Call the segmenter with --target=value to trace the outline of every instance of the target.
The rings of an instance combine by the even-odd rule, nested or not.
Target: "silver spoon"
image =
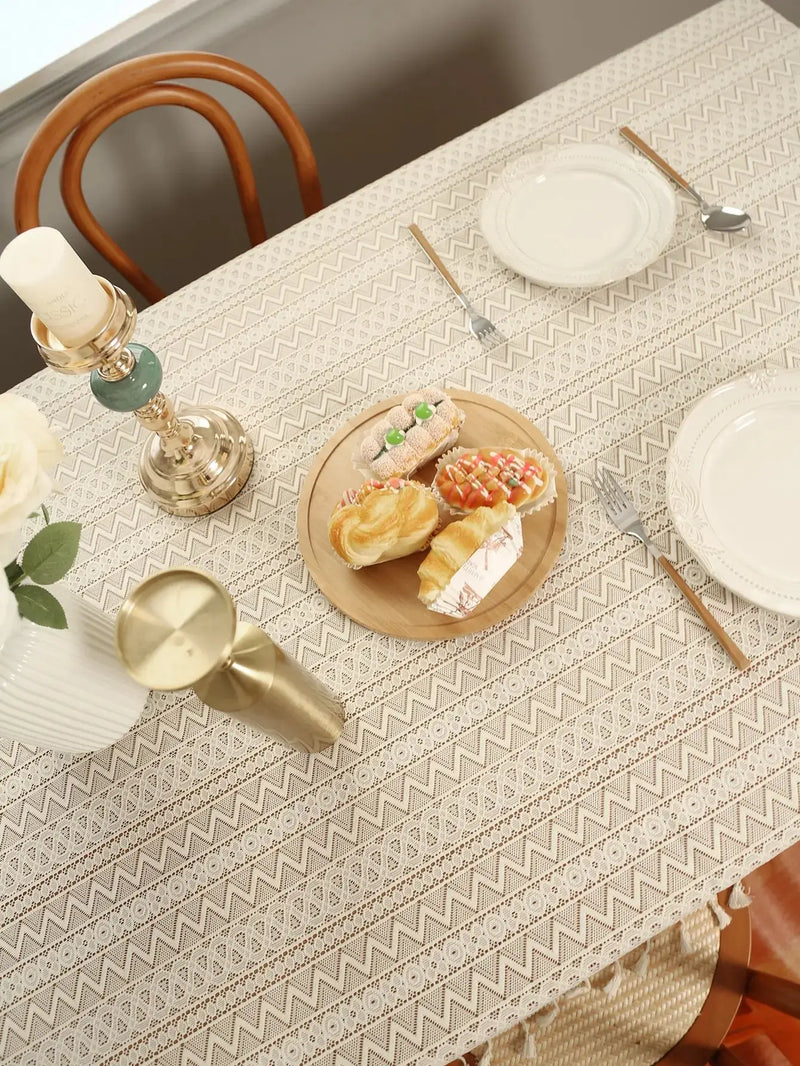
[[[707,229],[726,232],[738,231],[752,221],[748,213],[736,207],[708,204],[698,192],[660,156],[628,127],[621,127],[620,134],[632,144],[664,173],[693,197],[700,207],[702,221]]]

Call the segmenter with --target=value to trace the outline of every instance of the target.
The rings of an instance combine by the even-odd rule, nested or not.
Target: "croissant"
[[[397,478],[384,482],[368,481],[357,490],[348,491],[330,517],[328,527],[330,543],[339,556],[352,567],[359,568],[402,557],[425,548],[439,523],[439,513],[437,504],[429,489],[420,483]]]
[[[516,512],[516,507],[505,501],[500,501],[493,507],[480,507],[462,520],[453,522],[433,538],[429,552],[418,569],[420,580],[419,598],[427,607],[443,592],[455,574],[467,560],[491,535],[508,523]]]

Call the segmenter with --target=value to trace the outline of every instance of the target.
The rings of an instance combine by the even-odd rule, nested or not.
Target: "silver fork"
[[[632,502],[618,481],[610,471],[596,468],[595,475],[591,477],[592,484],[612,523],[622,532],[640,541],[661,566],[700,616],[738,668],[745,671],[750,665],[750,661],[723,628],[671,563],[650,539]]]
[[[473,336],[483,345],[487,347],[495,347],[508,341],[487,317],[477,313],[452,275],[442,261],[430,243],[416,224],[412,224],[408,227],[410,232],[427,256],[451,288],[466,311],[469,318],[469,329]]]

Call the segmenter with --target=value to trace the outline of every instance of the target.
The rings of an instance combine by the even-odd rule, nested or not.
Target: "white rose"
[[[0,568],[0,650],[18,622],[18,612],[16,599],[10,589],[4,572]]]
[[[0,394],[0,566],[4,566],[15,558],[20,546],[20,531],[28,515],[40,507],[52,489],[51,473],[63,456],[62,445],[50,430],[45,418],[33,403],[15,394]]]

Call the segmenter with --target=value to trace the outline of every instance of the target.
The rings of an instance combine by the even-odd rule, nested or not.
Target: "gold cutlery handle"
[[[690,184],[646,143],[635,133],[628,126],[620,128],[620,134],[633,145],[654,164],[681,187],[686,190],[690,190]]]
[[[463,297],[463,293],[460,287],[440,258],[430,243],[416,224],[411,224],[408,228],[410,232],[427,256],[457,296]]]
[[[697,594],[693,591],[673,565],[665,556],[661,555],[658,559],[659,563],[685,597],[691,604],[720,643],[739,670],[746,670],[751,665],[750,661],[704,604]]]

